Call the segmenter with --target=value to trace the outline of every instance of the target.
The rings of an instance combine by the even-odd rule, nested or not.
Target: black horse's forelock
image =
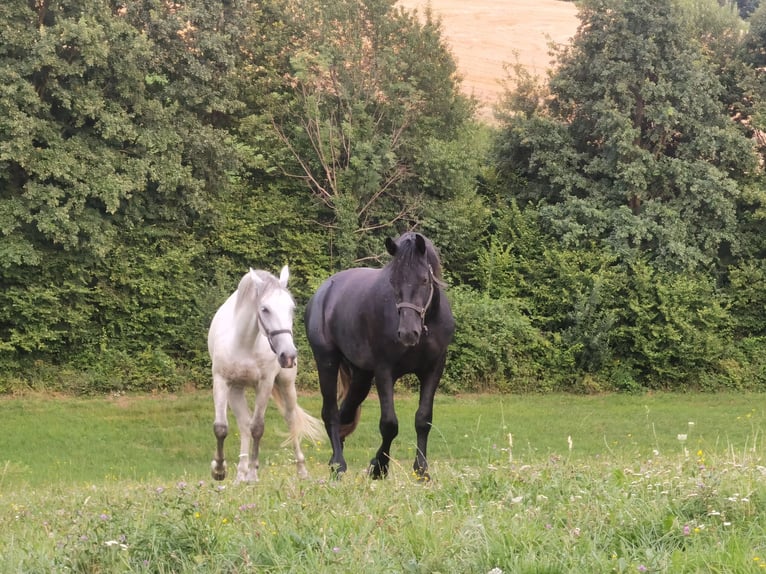
[[[410,266],[414,260],[420,257],[416,247],[416,232],[407,232],[400,237],[396,244],[397,246],[396,253],[391,262],[393,267],[404,266]],[[446,283],[442,277],[442,267],[438,251],[432,242],[422,235],[426,248],[426,259],[431,268],[433,280],[440,287],[446,287]]]

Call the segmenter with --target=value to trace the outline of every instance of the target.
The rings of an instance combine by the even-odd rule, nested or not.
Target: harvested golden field
[[[504,65],[518,60],[532,72],[541,75],[551,66],[548,44],[552,41],[559,44],[567,43],[576,31],[579,22],[576,16],[577,10],[574,3],[558,0],[399,0],[399,5],[411,10],[416,8],[421,15],[429,5],[442,22],[445,36],[451,47],[463,79],[463,85],[466,92],[475,96],[481,104],[480,117],[487,119],[492,117],[492,107],[502,92],[501,82],[506,76]]]

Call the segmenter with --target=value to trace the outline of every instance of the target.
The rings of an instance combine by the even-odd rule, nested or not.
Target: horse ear
[[[426,242],[424,236],[418,233],[415,236],[415,241],[416,247],[419,253],[425,254],[426,250]]]
[[[279,279],[279,282],[282,288],[286,288],[289,277],[289,272],[288,265],[286,265],[281,268]]]
[[[397,250],[397,246],[393,239],[389,238],[391,237],[386,237],[385,242],[385,246],[388,253],[393,256],[395,255]]]

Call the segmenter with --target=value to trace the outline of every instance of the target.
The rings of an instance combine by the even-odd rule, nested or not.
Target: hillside
[[[574,3],[560,0],[460,0],[399,0],[399,4],[408,9],[416,9],[422,14],[428,5],[442,20],[446,37],[451,46],[464,80],[463,84],[466,92],[475,96],[481,104],[480,116],[486,120],[492,117],[492,107],[502,90],[499,82],[506,77],[503,64],[515,61],[515,56],[534,73],[543,74],[552,62],[548,52],[548,42],[565,43],[575,34],[579,22],[576,17],[577,11]]]

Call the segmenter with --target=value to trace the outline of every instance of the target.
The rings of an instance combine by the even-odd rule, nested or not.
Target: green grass
[[[766,469],[762,441],[766,418],[763,395],[534,396],[438,396],[429,451],[433,481],[423,485],[413,479],[415,396],[397,396],[400,435],[394,443],[392,473],[386,481],[369,481],[363,473],[378,444],[376,399],[366,401],[359,430],[346,441],[349,474],[340,482],[329,481],[327,442],[304,445],[312,478],[302,481],[296,478],[290,450],[279,446],[285,427],[272,407],[269,412],[262,454],[261,482],[253,486],[211,482],[208,466],[213,452],[212,401],[208,393],[110,398],[29,397],[0,399],[0,571],[11,572],[491,572],[495,567],[504,572],[766,572]],[[301,405],[316,415],[320,409],[318,396],[301,396]],[[226,445],[231,466],[236,461],[238,439],[232,431]]]

